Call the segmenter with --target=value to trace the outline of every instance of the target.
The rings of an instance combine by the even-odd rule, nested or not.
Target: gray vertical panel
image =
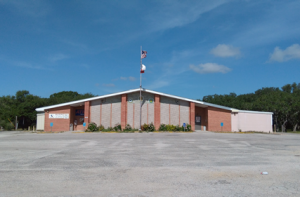
[[[140,127],[140,105],[139,103],[135,103],[134,114],[134,128],[139,129]]]
[[[100,124],[100,105],[101,101],[99,100],[93,100],[95,101],[91,101],[91,122],[93,122],[97,124],[98,127]]]
[[[111,103],[103,103],[102,106],[102,115],[101,119],[102,118],[101,122],[104,127],[106,128],[110,126],[110,117]]]
[[[139,129],[140,125],[140,104],[139,97],[140,93],[139,92],[135,92],[133,93],[129,93],[127,99],[129,100],[127,101],[132,100],[132,104],[128,102],[127,113],[127,122],[132,126],[137,129]],[[144,101],[142,107],[142,124],[147,123],[147,104],[149,105],[148,112],[148,123],[149,123],[153,122],[154,124],[154,95],[149,93],[143,92],[142,91],[142,95],[144,99]],[[133,104],[135,105],[134,114],[134,127],[133,124],[133,117],[132,119],[133,113]],[[152,99],[153,101],[152,103],[149,103],[149,99]]]
[[[117,103],[112,103],[112,127],[116,126],[114,125],[117,124],[121,124],[121,103],[119,102]]]
[[[171,111],[170,116],[171,114],[171,124],[174,125],[179,125],[179,105],[177,104],[170,104]]]
[[[152,123],[154,124],[154,104],[148,104],[148,122],[149,124]]]
[[[183,123],[190,124],[189,121],[189,102],[186,101],[182,101],[181,99],[180,104],[180,125],[183,125]]]
[[[161,112],[161,124],[169,124],[169,99],[166,97],[161,96],[161,105],[160,103],[161,108],[160,106]]]
[[[147,102],[144,102],[142,106],[142,125],[146,123],[147,125]]]
[[[101,122],[104,127],[106,128],[112,126],[112,127],[117,123],[121,123],[121,96],[116,96],[112,97],[108,97],[104,99],[103,98],[102,109],[102,118]],[[112,112],[112,117],[111,114],[111,110]],[[111,124],[110,126],[110,122],[111,120]]]
[[[133,103],[129,103],[128,101],[127,106],[127,124],[129,124],[132,128],[133,126]]]

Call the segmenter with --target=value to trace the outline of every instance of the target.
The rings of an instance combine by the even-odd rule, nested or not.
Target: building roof
[[[235,113],[241,112],[248,113],[263,113],[274,114],[271,112],[266,112],[250,111],[240,110],[233,108],[223,106],[200,101],[186,98],[168,94],[163,93],[150,90],[143,88],[141,92],[145,92],[167,97],[190,102],[194,102],[196,106],[207,107],[209,106],[221,109],[228,110]],[[43,112],[48,109],[71,105],[69,106],[78,106],[82,105],[87,101],[91,101],[105,98],[125,94],[127,94],[140,91],[139,87],[138,89],[134,89],[116,93],[99,96],[94,97],[65,103],[48,106],[37,108],[36,109],[37,112]]]

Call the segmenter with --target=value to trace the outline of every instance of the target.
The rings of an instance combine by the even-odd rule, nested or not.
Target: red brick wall
[[[69,131],[70,117],[70,106],[63,106],[65,107],[60,107],[47,110],[46,109],[45,116],[45,124],[44,131],[51,131],[50,123],[53,122],[52,132],[53,131]],[[49,114],[69,114],[69,119],[49,119]]]
[[[207,129],[207,121],[208,123],[207,117],[207,113],[208,109],[207,108],[195,107],[195,116],[201,116],[201,129],[203,129],[203,126],[206,126]]]
[[[160,126],[160,109],[161,111],[160,106],[160,95],[155,95],[154,108],[154,125],[156,130],[158,130]]]
[[[195,128],[195,103],[191,102],[190,103],[190,116],[191,130],[193,130],[194,132]]]
[[[220,109],[212,107],[208,107],[208,124],[207,126],[209,131],[231,131],[231,111]],[[224,125],[222,129],[220,123],[223,122]]]
[[[85,103],[84,110],[84,122],[88,125],[90,122],[90,101],[86,101]]]
[[[127,95],[125,94],[123,94],[121,98],[121,125],[122,129],[124,129],[126,125],[127,121]]]

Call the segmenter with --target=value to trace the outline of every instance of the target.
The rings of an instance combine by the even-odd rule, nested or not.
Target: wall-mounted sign
[[[76,109],[75,112],[75,116],[84,116],[84,109]]]
[[[196,122],[199,123],[201,122],[201,117],[200,116],[196,116]]]
[[[49,118],[54,119],[69,119],[69,114],[49,114]]]
[[[151,97],[148,101],[150,102],[148,103],[153,103],[154,102],[152,98]]]

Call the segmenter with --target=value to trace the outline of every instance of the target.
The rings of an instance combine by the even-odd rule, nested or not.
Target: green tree
[[[300,123],[300,83],[285,84],[281,89],[276,87],[266,87],[259,89],[253,93],[248,94],[236,95],[235,93],[231,93],[227,95],[208,95],[203,97],[203,101],[224,106],[226,106],[243,110],[266,111],[273,112],[273,122],[277,127],[280,125],[282,131],[286,131],[287,127],[291,126],[295,132]]]
[[[77,93],[79,92],[67,91],[63,91],[50,95],[50,97],[48,103],[50,105],[54,105],[56,104],[69,102],[83,99],[88,98],[90,98],[96,96],[90,93],[82,94]]]

